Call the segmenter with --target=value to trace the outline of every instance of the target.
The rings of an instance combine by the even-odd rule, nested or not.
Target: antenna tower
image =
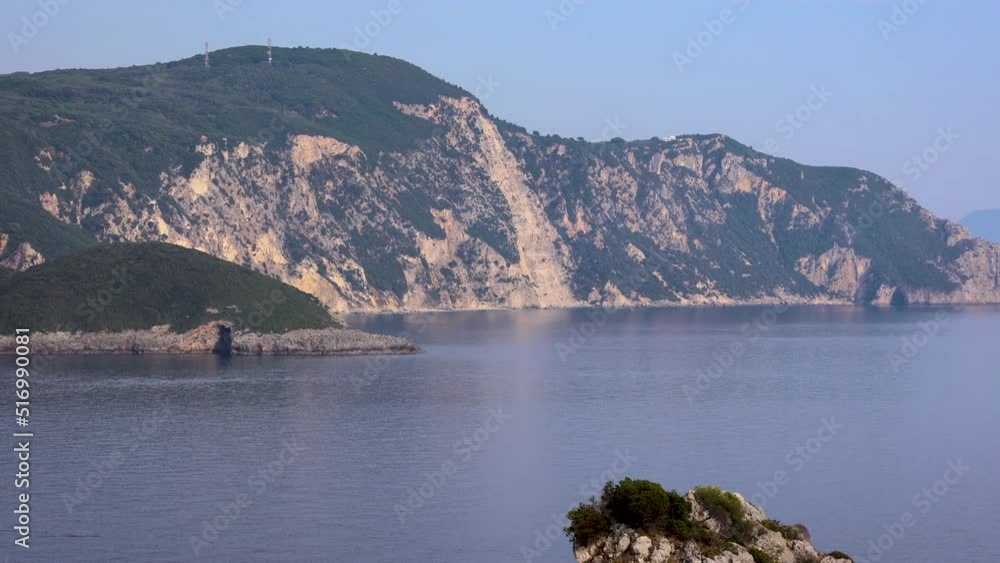
[[[272,44],[270,36],[268,39],[267,50],[267,61],[269,65],[272,65]]]
[[[204,44],[204,64],[205,68],[210,68],[209,57],[208,42],[206,41]]]

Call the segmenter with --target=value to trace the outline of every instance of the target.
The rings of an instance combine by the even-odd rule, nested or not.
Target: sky
[[[5,0],[0,7],[0,73],[67,68],[101,68],[169,61],[197,54],[207,39],[211,49],[273,41],[276,46],[339,47],[400,57],[476,94],[491,113],[534,131],[597,140],[618,136],[631,140],[687,133],[724,133],[757,149],[809,164],[852,166],[876,172],[900,185],[936,214],[956,220],[977,209],[1000,208],[1000,168],[992,160],[1000,153],[997,62],[1000,58],[1000,2],[985,0],[680,0],[668,1],[554,0],[460,1],[366,0],[352,1],[178,0],[164,1]]]

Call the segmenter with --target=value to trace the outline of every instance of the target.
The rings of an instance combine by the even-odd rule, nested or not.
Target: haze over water
[[[778,313],[765,308],[618,310],[597,327],[586,310],[416,314],[349,318],[359,328],[412,337],[427,353],[387,358],[58,357],[32,375],[34,441],[32,451],[32,550],[16,561],[177,561],[198,557],[204,561],[523,562],[526,545],[534,562],[572,562],[570,543],[561,535],[545,538],[569,507],[595,493],[604,479],[631,476],[651,479],[682,492],[698,484],[715,484],[763,502],[770,518],[807,524],[818,550],[838,549],[866,560],[868,547],[907,511],[916,519],[880,558],[883,562],[994,561],[1000,545],[995,532],[1000,485],[995,478],[1000,457],[998,390],[1000,311],[996,308],[951,309],[936,335],[914,338],[942,309],[883,310],[837,307],[795,308]],[[970,468],[943,491],[934,488],[951,463]],[[744,350],[730,362],[725,355],[737,342]],[[204,522],[227,523],[213,535]],[[788,476],[780,486],[771,484],[779,470]],[[921,344],[905,351],[904,337]],[[238,514],[229,506],[244,495]],[[92,462],[105,468],[98,481]]]

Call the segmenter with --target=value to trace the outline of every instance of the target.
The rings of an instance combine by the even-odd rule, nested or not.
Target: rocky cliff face
[[[251,136],[210,134],[186,141],[193,166],[162,165],[151,182],[136,186],[128,178],[90,170],[86,160],[71,161],[72,151],[55,136],[34,145],[31,166],[36,178],[28,197],[49,215],[94,234],[98,240],[159,240],[196,248],[267,273],[318,297],[333,310],[475,309],[597,305],[872,302],[877,303],[1000,302],[1000,246],[972,238],[964,228],[933,216],[882,178],[860,170],[803,166],[757,152],[722,135],[693,135],[664,140],[595,143],[533,134],[493,118],[473,97],[452,90],[416,103],[402,93],[383,109],[431,132],[394,147],[349,142],[346,135],[300,131],[306,126],[282,126],[266,141]],[[295,107],[294,120],[336,124],[351,118],[346,112]],[[5,264],[21,269],[44,258],[22,244],[0,256]],[[158,154],[155,136],[140,143],[150,155]],[[72,128],[77,122],[61,121],[44,132]]]
[[[733,542],[711,545],[693,540],[683,541],[673,538],[647,534],[619,526],[608,536],[586,546],[573,546],[577,563],[760,563],[764,562],[783,563],[853,563],[848,556],[839,552],[825,554],[817,551],[812,545],[808,530],[802,525],[785,526],[767,518],[763,510],[747,501],[736,493],[728,493],[735,496],[742,505],[742,511],[745,516],[747,540],[744,545]],[[692,504],[694,520],[711,535],[728,535],[734,524],[727,515],[711,511],[692,490],[684,497]]]
[[[0,267],[21,271],[44,262],[44,257],[27,242],[21,242],[17,244],[11,244],[10,236],[3,232],[0,236],[0,258]]]

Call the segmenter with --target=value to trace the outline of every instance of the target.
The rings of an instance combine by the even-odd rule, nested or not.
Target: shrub
[[[665,520],[660,526],[659,531],[665,536],[685,540],[692,539],[696,533],[705,529],[694,527],[688,519],[678,519]]]
[[[791,541],[794,540],[805,540],[806,538],[800,529],[794,525],[790,526],[782,525],[780,531],[784,539]]]
[[[723,491],[718,487],[710,486],[712,487],[698,487],[693,491],[696,497],[706,509],[712,517],[719,519],[726,517],[733,521],[745,519],[742,503],[734,494]]]
[[[589,545],[606,536],[610,533],[611,525],[610,521],[602,512],[593,499],[589,504],[582,503],[575,508],[570,510],[567,517],[571,523],[563,530],[575,545]]]
[[[753,524],[746,519],[742,503],[736,495],[723,491],[718,487],[699,487],[694,490],[695,496],[713,518],[724,521],[727,519],[732,523],[729,532],[729,539],[741,544],[749,543],[753,534]]]
[[[649,531],[662,531],[672,535],[684,534],[690,530],[689,518],[691,511],[691,505],[684,497],[675,492],[665,490],[661,485],[645,480],[634,480],[626,478],[616,485],[609,482],[605,485],[604,493],[602,498],[612,519],[631,528]]]
[[[621,524],[630,528],[685,540],[692,538],[696,530],[690,522],[691,504],[685,498],[674,491],[667,491],[661,485],[645,480],[634,480],[627,478],[616,484],[610,481],[605,484],[600,500],[593,499],[570,510],[567,516],[570,523],[564,530],[575,545],[589,545],[610,533],[613,524]]]
[[[703,527],[695,526],[691,530],[690,539],[700,545],[702,553],[705,557],[714,558],[731,549],[732,544],[713,532]]]
[[[755,548],[750,548],[749,552],[753,558],[754,563],[778,563],[777,560],[759,549]]]
[[[836,559],[846,559],[853,562],[853,558],[846,554],[840,551],[833,551],[826,554],[827,556],[832,557]]]
[[[784,539],[789,541],[796,540],[805,540],[807,539],[799,527],[796,527],[801,525],[785,525],[776,520],[771,519],[767,519],[760,522],[764,527],[772,531],[780,533]]]
[[[776,532],[781,532],[782,526],[779,521],[771,519],[764,519],[761,523],[766,529]]]

